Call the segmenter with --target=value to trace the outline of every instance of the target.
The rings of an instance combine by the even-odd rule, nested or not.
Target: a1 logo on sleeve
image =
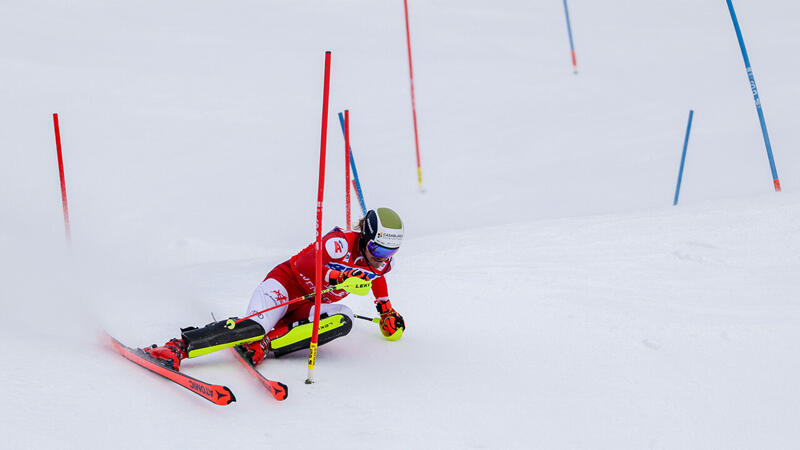
[[[325,245],[327,251],[331,258],[336,259],[343,258],[341,257],[345,256],[348,250],[348,246],[347,241],[343,238],[332,238],[327,241]]]

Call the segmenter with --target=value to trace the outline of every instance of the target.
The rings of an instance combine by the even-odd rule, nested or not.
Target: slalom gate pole
[[[409,65],[410,87],[412,110],[413,123],[415,140],[416,158],[418,173],[418,181],[420,190],[423,190],[422,182],[421,165],[419,143],[418,133],[417,118],[415,103],[415,96],[413,72],[412,54],[411,50],[410,33],[408,9],[408,0],[404,0],[405,22],[407,38],[407,45]]]
[[[344,110],[345,120],[345,192],[346,214],[346,230],[351,231],[351,194],[350,183],[351,185],[350,157],[349,122],[349,110]]]
[[[53,117],[54,129],[57,153],[57,157],[60,180],[60,185],[62,201],[62,206],[64,221],[66,239],[68,244],[71,243],[71,235],[69,214],[65,178],[60,131],[58,115],[57,113],[53,113]]]
[[[689,140],[693,117],[694,111],[690,109],[688,122],[682,154],[676,188],[673,205],[677,205],[678,203],[680,190],[684,168],[688,144]]]
[[[363,195],[362,188],[360,184],[357,168],[356,164],[354,160],[354,155],[350,144],[349,148],[350,156],[350,163],[352,171],[353,177],[353,182],[359,201],[363,216],[365,216],[367,212]],[[341,128],[344,137],[345,131],[345,126],[344,117],[341,111],[338,115]]]
[[[569,12],[567,2],[567,0],[563,0],[565,14],[568,34],[570,46],[572,62],[574,73],[577,74],[578,72],[576,59],[576,55],[572,33]]]
[[[735,30],[748,76],[755,103],[769,162],[772,175],[774,188],[776,192],[780,192],[781,188],[779,179],[774,161],[772,149],[765,120],[761,102],[754,77],[749,58],[738,21],[731,0],[727,0],[727,3]]]
[[[316,239],[315,248],[316,252],[315,277],[315,302],[314,323],[308,361],[308,376],[304,383],[309,384],[314,383],[313,374],[315,366],[319,334],[320,310],[322,295],[322,223],[325,171],[328,109],[331,63],[331,51],[325,51],[325,60],[321,136],[318,193],[316,208]]]

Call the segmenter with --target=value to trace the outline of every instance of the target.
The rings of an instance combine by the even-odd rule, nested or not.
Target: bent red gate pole
[[[416,154],[416,158],[418,173],[418,178],[419,188],[422,189],[421,161],[420,156],[419,141],[418,134],[417,117],[415,103],[415,95],[413,69],[410,35],[408,8],[408,1],[404,0],[405,22],[407,38],[407,48],[409,65],[410,87],[412,110]]]
[[[58,165],[60,180],[60,184],[65,230],[65,234],[67,242],[71,242],[71,236],[69,214],[65,179],[60,132],[59,122],[57,113],[53,113],[53,118],[55,138],[56,144]]]
[[[321,300],[323,295],[322,290],[322,218],[324,191],[325,169],[328,111],[331,59],[331,51],[325,51],[325,58],[324,81],[322,115],[318,195],[316,209],[316,239],[315,248],[316,252],[315,279],[315,302],[314,323],[308,361],[308,375],[305,383],[310,384],[314,382],[313,373],[315,366],[318,344]]]

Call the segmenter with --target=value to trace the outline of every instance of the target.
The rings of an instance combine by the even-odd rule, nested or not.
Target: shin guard
[[[276,358],[295,351],[309,348],[313,330],[313,321],[306,319],[294,323],[289,326],[289,331],[280,336],[272,338],[270,342],[270,347]],[[348,334],[352,327],[352,321],[348,316],[341,314],[336,314],[329,316],[323,312],[320,320],[318,340],[320,346],[334,339]]]
[[[250,319],[245,320],[239,323],[235,323],[235,318],[211,323],[202,328],[190,327],[181,329],[181,335],[187,347],[186,352],[189,358],[205,355],[219,350],[262,339],[266,333],[260,324]]]

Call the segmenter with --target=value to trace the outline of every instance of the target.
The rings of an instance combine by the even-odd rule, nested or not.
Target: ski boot
[[[270,348],[270,342],[269,338],[265,337],[263,339],[256,341],[247,343],[240,346],[243,350],[243,357],[248,358],[254,367],[264,360]]]
[[[171,340],[159,347],[154,344],[150,347],[142,349],[143,351],[166,367],[179,372],[181,360],[187,358],[186,345],[183,339],[178,339],[176,338]]]

